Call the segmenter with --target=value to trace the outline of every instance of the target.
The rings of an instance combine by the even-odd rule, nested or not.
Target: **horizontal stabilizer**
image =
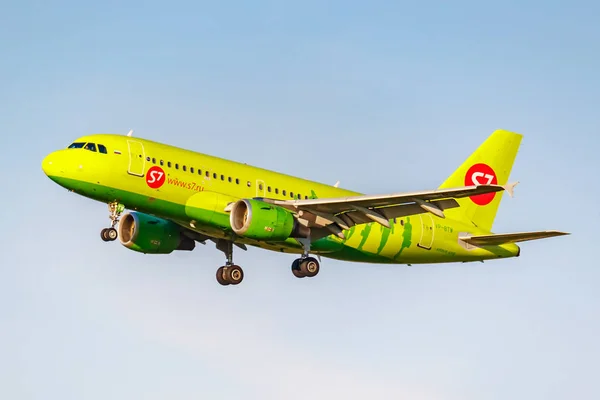
[[[459,239],[469,244],[477,246],[496,245],[534,240],[564,235],[568,235],[569,233],[557,231],[536,231],[534,232],[523,232],[519,233],[497,234],[469,236],[461,236]]]

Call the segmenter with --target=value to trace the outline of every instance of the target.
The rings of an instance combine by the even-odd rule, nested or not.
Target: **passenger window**
[[[202,172],[199,168],[197,171],[198,175],[202,175]]]
[[[221,175],[220,177],[223,182],[225,179],[224,175]]]
[[[286,190],[282,190],[283,197],[284,196],[286,196]]]
[[[250,187],[251,187],[251,182],[249,181],[247,181],[247,186]]]
[[[179,169],[179,165],[177,162],[175,165],[175,169]]]
[[[164,161],[162,160],[160,160],[160,165],[163,166],[164,165]]]
[[[72,149],[80,149],[84,147],[85,146],[85,142],[77,142],[73,143],[67,148]]]
[[[105,146],[101,144],[98,144],[98,148],[99,152],[103,154],[107,154],[107,150]]]
[[[155,164],[156,164],[156,158],[152,158],[152,163]]]
[[[263,190],[263,184],[261,184],[263,183],[259,184],[259,190]]]
[[[290,192],[290,197],[293,198],[294,198],[294,196],[293,192]]]
[[[172,164],[169,160],[168,162],[167,165],[170,169],[172,165]]]
[[[147,158],[146,156],[146,161],[150,162],[150,160],[151,160],[149,156]]]
[[[268,185],[267,190],[270,194],[271,190],[271,187],[269,186]]]
[[[216,179],[217,178],[217,174],[215,173],[213,173],[213,178]]]
[[[85,149],[91,151],[96,152],[96,145],[93,143],[87,143],[84,148]]]
[[[239,180],[237,177],[235,180],[236,185],[237,184],[239,184]]]
[[[231,183],[232,182],[232,178],[230,177],[228,177],[228,182]]]
[[[308,199],[308,196],[307,195],[303,196],[306,198],[304,199]]]
[[[185,171],[187,170],[187,169],[185,165],[184,164],[182,168],[184,172]]]
[[[277,188],[275,188],[275,194],[279,194],[279,189]]]
[[[193,175],[194,171],[194,167],[190,167],[190,173],[192,173]]]

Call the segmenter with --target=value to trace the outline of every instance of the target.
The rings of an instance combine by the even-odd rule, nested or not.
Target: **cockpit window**
[[[72,149],[79,149],[84,147],[86,143],[84,142],[74,142],[67,148]]]
[[[107,150],[105,146],[101,144],[98,144],[98,151],[103,154],[107,154]]]
[[[91,151],[96,152],[96,145],[93,143],[87,143],[84,147],[84,149]]]

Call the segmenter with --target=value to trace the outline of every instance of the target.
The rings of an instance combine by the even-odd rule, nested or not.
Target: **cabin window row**
[[[219,176],[222,181],[227,181],[231,183],[235,182],[236,184],[240,184],[239,178],[226,177],[225,175],[213,172],[212,177],[215,179],[219,179]],[[181,165],[181,171],[188,172],[192,174],[203,175],[202,169],[193,167],[189,167],[185,165]],[[166,166],[171,169],[174,165],[175,170],[180,170],[180,163],[173,163],[170,161],[158,160],[158,164],[161,166]],[[154,163],[152,164],[157,164],[157,159],[153,157],[146,157],[146,161]],[[211,178],[211,172],[205,169],[204,174],[207,178]],[[248,187],[252,186],[249,180],[247,183]]]
[[[239,178],[225,177],[225,175],[213,172],[212,177],[217,180],[220,176],[221,181],[227,181],[231,183],[241,184]],[[188,172],[192,174],[203,175],[201,168],[188,167],[182,164],[181,168],[184,172]],[[171,161],[158,160],[158,163],[161,167],[166,165],[169,169],[173,167],[177,170],[179,170],[180,166],[177,162],[173,164]],[[272,193],[279,194],[280,192],[279,188],[272,188],[271,186],[267,186],[267,192]],[[302,195],[297,193],[295,197],[293,192],[289,191],[290,198],[295,199],[302,199]],[[155,164],[157,164],[157,158],[147,156],[146,160]],[[204,174],[207,178],[211,177],[211,172],[205,169]],[[258,184],[260,191],[264,190],[264,186],[263,182]],[[288,194],[287,190],[283,189],[281,193],[284,197]],[[252,184],[251,181],[247,181],[247,186],[251,188]],[[306,195],[303,198],[308,199]]]
[[[271,186],[267,186],[267,191],[268,193],[272,193],[279,194],[280,192],[279,188],[272,188]],[[289,193],[289,197],[293,199],[302,199],[302,194],[298,193],[294,196],[294,192],[290,191]],[[288,194],[287,190],[283,189],[282,191],[281,189],[281,193],[283,196],[287,196]],[[259,190],[261,190],[262,191],[264,187],[262,183],[260,184],[259,185]],[[307,197],[305,194],[304,199],[308,199],[308,195]]]

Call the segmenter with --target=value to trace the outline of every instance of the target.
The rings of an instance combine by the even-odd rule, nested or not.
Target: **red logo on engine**
[[[147,171],[146,178],[146,182],[149,187],[153,189],[157,189],[161,187],[165,182],[166,178],[164,170],[158,166],[153,166]]]
[[[484,185],[488,185],[492,184],[495,185],[498,183],[495,171],[488,165],[483,163],[479,163],[470,167],[465,176],[465,186]],[[469,197],[477,205],[483,206],[487,205],[494,200],[496,193],[489,193]]]

